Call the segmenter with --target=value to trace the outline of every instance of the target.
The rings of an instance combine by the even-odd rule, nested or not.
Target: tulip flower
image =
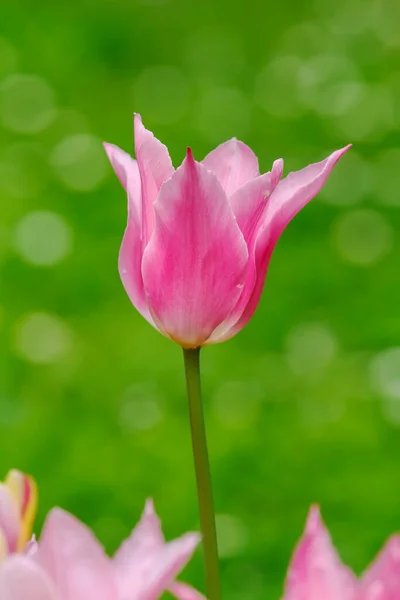
[[[209,600],[220,600],[220,589],[215,517],[200,386],[199,349],[206,345],[227,340],[240,331],[252,317],[259,302],[271,256],[279,237],[293,217],[321,190],[333,168],[349,146],[334,152],[324,160],[283,177],[283,159],[276,160],[269,172],[260,175],[257,157],[249,147],[236,139],[224,142],[198,163],[189,148],[180,167],[174,168],[167,148],[144,127],[139,115],[134,116],[135,159],[115,145],[105,143],[105,149],[112,166],[128,196],[128,218],[119,256],[119,270],[123,285],[132,303],[145,319],[165,336],[181,345],[184,351],[185,368],[204,553],[207,594]]]
[[[200,540],[197,534],[189,533],[169,543],[164,541],[159,522],[151,502],[147,502],[145,510],[139,523],[131,535],[121,546],[112,559],[108,558],[90,530],[73,516],[59,509],[54,509],[48,516],[35,554],[29,557],[20,555],[8,557],[0,566],[0,600],[155,600],[168,590],[181,600],[205,600],[201,594],[186,584],[175,582],[175,577],[188,561]]]
[[[37,503],[37,490],[35,482],[31,477],[16,470],[13,470],[8,473],[4,483],[0,483],[0,560],[12,553],[26,551],[29,546],[29,541],[32,535],[32,527],[34,519],[36,515]]]
[[[336,163],[349,147],[338,150],[322,161],[290,174],[281,180],[283,165],[282,158],[275,161],[270,172],[260,175],[257,157],[247,145],[235,139],[223,143],[198,163],[189,148],[181,167],[174,169],[167,148],[144,127],[139,115],[135,115],[134,122],[136,160],[115,145],[105,144],[105,148],[112,165],[128,196],[128,221],[119,256],[119,268],[122,282],[133,305],[159,331],[185,348],[195,348],[229,339],[241,330],[251,318],[259,301],[272,252],[283,230],[300,209],[320,191]]]
[[[398,600],[400,596],[400,536],[396,535],[391,537],[375,560],[358,580],[349,568],[342,563],[331,541],[330,535],[322,521],[318,508],[314,506],[310,510],[304,533],[294,553],[288,573],[283,600]]]

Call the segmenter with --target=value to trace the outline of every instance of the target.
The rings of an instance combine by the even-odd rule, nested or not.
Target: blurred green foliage
[[[398,34],[399,6],[388,0],[315,0],[307,4],[288,0],[267,5],[259,0],[207,0],[196,4],[177,0],[36,2],[5,0],[0,4],[0,308],[0,474],[15,466],[35,475],[41,492],[39,527],[47,511],[56,503],[73,512],[92,526],[110,552],[137,521],[146,496],[153,496],[168,537],[199,527],[180,349],[156,333],[132,308],[117,276],[117,256],[126,218],[126,199],[102,152],[102,139],[132,151],[132,111],[140,112],[146,125],[167,144],[177,166],[189,144],[199,159],[225,139],[235,135],[254,147],[264,171],[278,155],[286,160],[287,170],[299,168],[352,141],[355,146],[340,164],[323,193],[294,220],[279,242],[268,274],[265,292],[255,318],[235,340],[203,351],[203,374],[206,416],[221,540],[223,581],[227,599],[279,598],[289,557],[311,502],[319,502],[342,557],[360,573],[389,534],[400,527],[399,480],[400,424],[399,197],[400,50]],[[185,576],[201,588],[203,584],[199,552]]]

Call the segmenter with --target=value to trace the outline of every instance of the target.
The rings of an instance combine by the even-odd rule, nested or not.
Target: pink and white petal
[[[270,196],[278,184],[283,170],[283,160],[279,159],[274,162],[272,171],[260,176],[244,185],[235,192],[230,200],[232,208],[248,247],[249,257],[245,280],[242,292],[234,308],[228,318],[215,329],[206,343],[207,345],[220,342],[231,337],[231,332],[243,313],[249,301],[257,279],[257,268],[255,260],[255,245],[259,229],[263,221],[263,215],[267,207]]]
[[[42,568],[27,557],[17,555],[10,557],[1,564],[0,569],[0,596],[1,600],[64,600],[57,592],[53,583]]]
[[[229,197],[240,187],[246,183],[259,175],[259,170],[258,159],[252,150],[246,144],[234,138],[222,144],[212,151],[203,159],[202,164],[216,175],[227,195]]]
[[[155,327],[154,321],[149,311],[147,300],[144,288],[141,268],[142,258],[142,244],[140,236],[140,231],[141,227],[138,221],[134,220],[133,218],[129,218],[124,234],[119,254],[118,265],[120,277],[126,292],[133,305],[138,311],[149,323]]]
[[[273,192],[278,184],[283,172],[283,161],[280,159],[274,162],[271,172],[265,173],[246,183],[235,191],[230,198],[231,206],[248,247],[266,208],[268,202]]]
[[[232,328],[216,341],[223,341],[232,337],[246,325],[253,315],[258,305],[263,288],[268,267],[275,246],[285,228],[298,212],[310,201],[316,196],[326,182],[330,173],[338,161],[350,147],[350,145],[333,153],[324,161],[311,165],[300,171],[291,173],[277,185],[267,205],[258,234],[254,250],[254,259],[256,266],[256,280],[247,304],[241,316]]]
[[[143,256],[142,270],[144,285],[152,315],[156,323],[160,323],[168,336],[186,348],[201,346],[216,327],[228,316],[239,297],[244,280],[248,257],[247,248],[227,198],[217,178],[202,165],[194,161],[189,149],[187,156],[169,181],[165,183],[155,204],[156,221],[153,234]]]
[[[342,564],[332,544],[329,534],[322,521],[317,507],[312,507],[308,517],[304,534],[296,548],[289,567],[285,588],[284,600],[355,600],[356,586],[356,579],[352,572]]]
[[[8,552],[16,552],[20,531],[20,517],[18,509],[18,505],[7,485],[0,483],[0,529],[7,544]]]
[[[145,247],[151,235],[154,225],[154,214],[153,205],[159,193],[162,184],[172,176],[174,169],[166,146],[161,143],[151,132],[144,127],[140,115],[134,114],[134,123],[135,152],[138,163],[142,187],[142,240]]]
[[[400,535],[394,535],[388,541],[377,557],[360,579],[358,600],[365,600],[371,598],[375,600],[398,600],[400,597]]]
[[[51,577],[63,600],[87,600],[92,597],[98,600],[115,600],[118,596],[111,560],[108,559],[99,543],[88,528],[71,515],[59,509],[52,509],[46,521],[42,533],[37,553],[33,557],[46,571]]]
[[[119,254],[119,273],[125,289],[132,303],[141,315],[154,326],[154,322],[149,312],[144,291],[141,270],[141,264],[143,252],[141,214],[141,181],[137,161],[116,146],[105,143],[104,146],[113,167],[128,196],[128,220]]]
[[[130,593],[133,597],[140,590],[146,577],[149,566],[155,561],[158,554],[165,544],[161,528],[160,521],[155,512],[153,502],[149,500],[145,504],[145,509],[139,522],[129,538],[120,546],[115,555],[113,561],[119,593],[122,598],[128,597]]]
[[[206,600],[205,596],[189,585],[188,584],[176,581],[177,582],[173,582],[169,588],[170,593],[175,596],[179,600]]]
[[[188,562],[200,541],[200,535],[193,533],[188,533],[177,539],[164,545],[158,554],[157,559],[148,565],[148,570],[144,578],[141,590],[135,598],[135,600],[153,600],[161,596],[163,592],[171,588],[172,582]],[[130,600],[130,597],[122,597],[121,600]]]

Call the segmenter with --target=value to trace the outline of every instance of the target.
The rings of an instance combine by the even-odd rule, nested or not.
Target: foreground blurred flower
[[[391,537],[379,555],[361,578],[357,579],[350,569],[343,565],[332,544],[330,536],[322,521],[317,507],[311,507],[304,533],[294,553],[289,570],[285,588],[284,600],[400,600],[400,536],[395,535]]]
[[[198,534],[190,533],[167,544],[164,540],[159,521],[154,511],[152,503],[148,502],[141,520],[129,538],[122,544],[113,559],[109,559],[89,529],[71,515],[59,509],[54,509],[47,518],[36,553],[30,557],[15,555],[4,560],[0,567],[0,600],[155,600],[167,589],[181,600],[202,600],[202,596],[188,585],[174,581],[175,577],[187,563],[199,541]]]
[[[0,560],[9,554],[16,552],[25,550],[32,535],[32,528],[37,508],[37,489],[34,480],[30,477],[16,470],[12,470],[8,474],[4,482],[0,484]]]
[[[189,149],[181,166],[175,170],[166,147],[144,128],[138,114],[134,117],[136,160],[114,145],[104,144],[112,165],[128,196],[128,222],[121,248],[119,262],[121,279],[132,302],[139,312],[163,334],[187,348],[192,348],[229,339],[242,329],[251,318],[258,304],[270,258],[275,245],[286,226],[299,210],[321,190],[334,166],[349,146],[335,152],[323,161],[309,166],[300,171],[291,173],[281,181],[283,166],[282,158],[274,162],[271,172],[260,175],[257,156],[243,143],[234,139],[220,145],[201,162],[196,162]]]

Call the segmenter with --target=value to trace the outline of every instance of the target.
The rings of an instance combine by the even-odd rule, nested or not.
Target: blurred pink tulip
[[[194,533],[189,533],[169,543],[164,541],[159,521],[154,511],[153,505],[149,500],[139,523],[129,538],[122,544],[113,559],[109,559],[89,529],[71,515],[59,509],[54,509],[47,518],[37,550],[32,556],[13,555],[4,560],[0,567],[0,600],[154,600],[168,590],[181,600],[205,600],[202,595],[186,584],[175,582],[175,577],[189,560],[199,541],[199,536]]]
[[[304,533],[294,553],[288,573],[283,600],[400,600],[400,536],[392,536],[373,563],[359,579],[342,563],[331,541],[330,535],[322,521],[317,507],[311,507]]]
[[[29,541],[32,535],[32,527],[37,508],[37,490],[35,482],[31,477],[16,470],[12,470],[8,474],[4,482],[0,483],[0,560],[12,553],[29,549]]]
[[[189,148],[181,166],[175,170],[166,147],[144,128],[140,116],[135,114],[134,124],[136,160],[116,146],[105,143],[105,148],[112,165],[128,196],[128,221],[119,256],[119,268],[122,281],[130,299],[139,312],[163,334],[186,348],[192,348],[229,339],[242,329],[251,318],[259,301],[272,252],[285,227],[302,207],[320,191],[336,163],[349,147],[338,150],[322,161],[290,174],[282,180],[283,159],[275,161],[270,172],[260,175],[257,158],[250,148],[236,138],[221,144],[201,162],[195,161]]]

